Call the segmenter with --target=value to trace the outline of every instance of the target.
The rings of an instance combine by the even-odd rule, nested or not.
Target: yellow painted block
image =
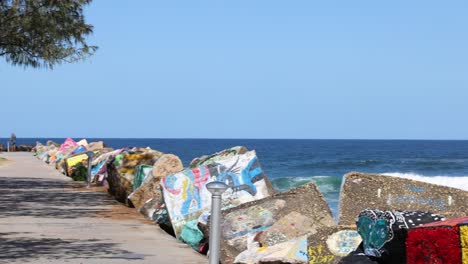
[[[79,163],[83,161],[88,159],[88,157],[85,153],[83,154],[82,154],[70,157],[71,158],[67,158],[66,163],[67,161],[67,167],[70,168]]]
[[[462,255],[462,264],[468,264],[468,225],[463,225],[461,226],[460,227],[460,236]]]

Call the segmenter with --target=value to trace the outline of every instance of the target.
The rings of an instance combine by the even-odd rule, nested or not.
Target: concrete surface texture
[[[154,224],[146,220],[132,208],[128,208],[112,199],[102,188],[87,189],[84,184],[75,182],[33,157],[31,153],[0,153],[0,157],[6,158],[12,161],[0,167],[0,263],[88,263],[92,264],[147,263],[207,263],[208,259],[167,234]]]
[[[377,208],[380,210],[388,210],[427,211],[445,216],[447,218],[459,217],[466,216],[468,212],[468,192],[464,190],[396,177],[392,177],[375,174],[371,174],[352,172],[345,175],[344,181],[340,196],[340,213],[339,222],[343,225],[351,225],[355,224],[356,218],[362,211],[368,208],[372,209]]]

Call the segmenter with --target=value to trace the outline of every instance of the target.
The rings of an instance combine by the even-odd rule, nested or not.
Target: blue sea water
[[[129,147],[150,147],[166,153],[172,153],[178,155],[186,167],[193,158],[206,154],[210,154],[234,146],[241,145],[256,151],[263,169],[272,181],[276,188],[283,191],[311,181],[315,182],[325,196],[335,214],[337,210],[341,182],[343,175],[351,171],[375,173],[381,173],[425,180],[429,179],[437,183],[445,183],[450,182],[457,187],[468,188],[468,141],[410,140],[292,140],[248,139],[144,139],[88,138],[88,142],[102,140],[110,147],[114,148]],[[33,144],[37,141],[45,143],[48,139],[18,138],[17,144]],[[63,142],[64,138],[50,138],[57,142]],[[0,139],[4,144],[7,139]]]

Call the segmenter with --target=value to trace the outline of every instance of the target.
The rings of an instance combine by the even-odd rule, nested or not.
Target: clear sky
[[[94,34],[88,42],[99,46],[98,52],[85,62],[59,66],[52,70],[13,67],[0,58],[0,137],[8,137],[13,130],[19,137],[109,137],[183,138],[305,138],[386,139],[468,139],[468,1],[332,1],[297,0],[163,1],[96,0],[86,9],[87,21],[94,25]]]

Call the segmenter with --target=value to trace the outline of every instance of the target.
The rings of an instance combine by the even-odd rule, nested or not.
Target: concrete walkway
[[[90,190],[60,174],[53,168],[36,159],[29,153],[1,153],[0,156],[14,161],[0,166],[0,263],[84,263],[98,264],[117,263],[146,263],[157,264],[172,263],[208,263],[207,258],[199,254],[163,231],[157,226],[144,218],[133,209],[124,206],[115,201],[105,192],[96,188]]]

